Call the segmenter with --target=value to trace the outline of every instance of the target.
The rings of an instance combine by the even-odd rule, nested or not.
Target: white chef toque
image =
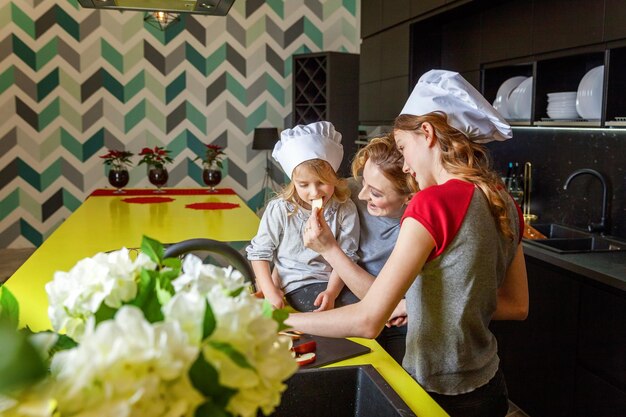
[[[286,175],[291,179],[294,168],[303,162],[314,159],[320,159],[329,163],[336,172],[339,168],[343,158],[343,147],[341,144],[342,135],[336,131],[332,123],[325,121],[321,121],[306,125],[298,125],[293,128],[282,130],[279,141],[275,144],[272,156],[281,166]]]
[[[430,70],[421,76],[400,114],[407,114],[420,116],[435,111],[441,111],[447,115],[449,124],[466,135],[470,140],[480,143],[486,143],[494,140],[503,141],[512,137],[511,127],[481,94],[457,72],[442,70]]]

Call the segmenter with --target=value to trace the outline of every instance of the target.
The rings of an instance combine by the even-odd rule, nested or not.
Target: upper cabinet
[[[524,125],[626,127],[626,12],[623,0],[509,0],[487,1],[413,0],[405,1],[362,1],[362,33],[360,121],[365,124],[391,121],[421,75],[430,69],[441,68],[459,72],[484,94],[489,101],[496,104],[511,99],[516,103],[505,116],[513,124]],[[376,19],[380,23],[375,34],[364,27]],[[364,102],[374,99],[376,104]]]

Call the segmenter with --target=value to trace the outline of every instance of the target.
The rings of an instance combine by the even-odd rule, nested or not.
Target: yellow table
[[[137,197],[123,194],[118,196],[91,196],[64,222],[55,230],[5,284],[20,302],[20,326],[28,325],[34,332],[52,328],[47,313],[48,303],[44,285],[52,279],[55,271],[68,271],[80,260],[100,252],[118,249],[122,247],[139,247],[144,234],[163,243],[173,243],[192,238],[209,238],[221,241],[250,241],[258,230],[259,218],[238,195],[179,195],[153,194],[145,197],[169,197],[175,201],[152,204],[134,204],[123,202],[122,199]],[[189,204],[206,202],[239,204],[237,208],[217,210],[196,210],[185,208]]]
[[[131,196],[91,196],[63,223],[52,234],[5,284],[19,300],[21,326],[27,325],[34,331],[49,330],[51,326],[47,313],[48,303],[44,285],[52,279],[55,271],[71,269],[78,261],[99,252],[119,249],[123,247],[138,247],[144,234],[165,243],[173,243],[187,239],[201,237],[224,241],[249,241],[255,236],[260,220],[237,195],[157,195],[173,198],[172,202],[153,204],[131,204],[121,201]],[[368,346],[372,351],[366,354],[329,365],[329,367],[371,364],[419,417],[443,417],[447,415],[409,375],[373,340],[353,338],[355,342]],[[239,204],[238,208],[219,210],[194,210],[186,208],[188,204],[206,202]]]

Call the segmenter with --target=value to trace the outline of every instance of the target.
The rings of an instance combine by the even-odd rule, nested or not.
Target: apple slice
[[[292,349],[295,353],[300,354],[308,353],[313,352],[316,350],[316,342],[315,340],[312,340],[293,346]]]
[[[312,363],[316,360],[316,354],[313,352],[308,352],[310,353],[305,353],[296,357],[296,361],[300,367]]]
[[[312,200],[311,204],[312,208],[315,208],[322,209],[323,205],[323,199],[321,198],[316,199]]]
[[[288,337],[292,340],[297,340],[301,338],[300,334],[297,333],[293,331],[282,331],[278,332],[279,335]]]

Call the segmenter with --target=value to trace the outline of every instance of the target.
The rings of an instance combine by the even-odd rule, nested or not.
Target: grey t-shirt
[[[281,279],[281,289],[287,294],[306,285],[317,283],[328,282],[332,268],[324,258],[316,252],[305,247],[302,239],[303,229],[312,211],[300,207],[296,212],[294,205],[282,199],[274,199],[269,202],[262,217],[257,234],[246,249],[248,260],[261,260],[273,262]],[[324,217],[343,251],[355,262],[358,258],[357,251],[359,243],[359,235],[360,231],[357,210],[353,202],[349,200],[341,204],[333,199],[324,207]]]
[[[441,185],[437,195],[433,196],[429,187],[417,194],[423,199],[417,205],[413,199],[406,213],[429,229],[447,229],[442,224],[450,219],[450,213],[465,209],[459,207],[463,198],[469,203],[456,233],[438,255],[427,262],[406,294],[407,308],[409,316],[406,353],[402,366],[428,391],[451,395],[466,393],[484,385],[494,376],[498,368],[497,341],[488,327],[497,302],[497,289],[501,284],[516,252],[520,237],[519,215],[511,197],[503,193],[515,237],[512,242],[500,234],[490,211],[486,197],[480,189],[466,182],[461,193],[452,191],[451,187],[459,188],[459,180],[454,180]],[[433,206],[449,214],[430,215]]]
[[[361,235],[358,254],[359,258],[358,264],[373,276],[377,276],[389,257],[395,245],[400,229],[400,217],[395,218],[387,217],[372,216],[367,209],[367,201],[359,200],[358,195],[363,187],[356,179],[350,178],[349,183],[351,191],[351,199],[355,204],[359,213]]]

